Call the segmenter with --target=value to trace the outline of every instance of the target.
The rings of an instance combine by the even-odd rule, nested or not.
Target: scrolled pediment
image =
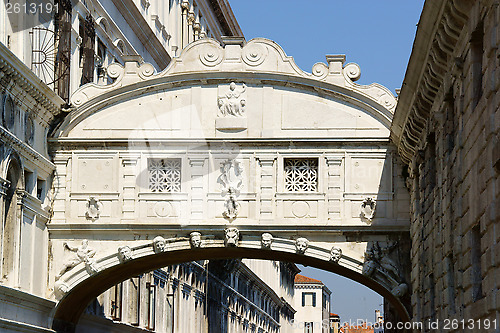
[[[376,83],[366,86],[353,83],[359,78],[361,73],[358,65],[353,63],[345,64],[345,55],[326,55],[327,63],[316,63],[309,73],[299,68],[291,56],[287,56],[283,49],[276,43],[268,39],[258,38],[246,42],[242,39],[231,38],[226,40],[224,46],[214,39],[204,38],[190,44],[181,52],[179,57],[173,59],[167,68],[160,73],[156,73],[152,65],[144,62],[139,56],[131,56],[125,57],[125,66],[116,63],[109,66],[108,75],[115,80],[112,84],[105,86],[93,84],[87,84],[75,92],[71,99],[72,104],[77,108],[95,97],[115,89],[140,82],[159,79],[180,74],[216,72],[229,72],[242,73],[246,72],[261,73],[272,73],[309,79],[329,83],[362,94],[376,102],[392,112],[396,104],[396,99],[388,89]]]

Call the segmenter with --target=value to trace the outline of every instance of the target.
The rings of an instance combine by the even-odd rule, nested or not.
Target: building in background
[[[297,274],[295,277],[295,296],[294,301],[296,313],[295,316],[295,327],[302,328],[304,333],[326,333],[330,332],[330,301],[331,291],[319,280]]]
[[[330,321],[329,319],[330,324],[329,333],[339,333],[340,331],[340,317],[339,315],[334,313],[330,313]]]
[[[375,332],[373,327],[366,323],[365,323],[358,325],[351,325],[347,323],[343,323],[345,324],[340,328],[340,332],[343,333],[373,333]]]
[[[109,80],[106,71],[110,63],[117,62],[124,64],[124,60],[131,55],[139,55],[147,62],[152,64],[156,71],[161,71],[168,65],[172,57],[177,56],[187,44],[201,38],[210,37],[221,41],[221,36],[244,36],[227,1],[149,0],[112,0],[108,1],[88,0],[77,1],[67,0],[35,0],[36,11],[29,6],[27,15],[24,11],[26,7],[18,1],[11,1],[19,7],[0,6],[0,41],[22,62],[65,101],[69,103],[69,97],[77,88],[86,83],[107,84]]]
[[[500,197],[500,77],[499,73],[500,51],[500,3],[493,0],[460,0],[452,1],[438,0],[425,2],[416,35],[415,41],[391,128],[393,142],[397,145],[400,155],[408,166],[407,183],[411,196],[412,305],[414,322],[442,321],[474,322],[473,331],[498,331],[500,323],[500,281],[499,203]]]
[[[83,319],[92,320],[95,315],[108,318],[127,326],[130,330],[135,326],[138,331],[145,330],[169,333],[214,332],[278,332],[285,333],[292,332],[292,325],[295,311],[292,307],[294,276],[300,270],[293,264],[264,260],[243,260],[216,260],[186,263],[157,270],[126,280],[104,293],[90,305]]]

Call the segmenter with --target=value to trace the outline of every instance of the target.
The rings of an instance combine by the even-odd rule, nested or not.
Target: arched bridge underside
[[[366,285],[386,298],[402,320],[409,320],[409,199],[402,175],[402,166],[389,140],[389,127],[397,99],[385,88],[376,84],[362,86],[355,83],[360,71],[356,64],[344,64],[345,56],[327,56],[328,64],[317,63],[311,73],[304,72],[272,41],[260,39],[249,41],[227,39],[224,46],[208,38],[190,44],[162,73],[155,73],[152,67],[131,56],[124,65],[113,64],[106,70],[114,82],[107,86],[85,85],[72,96],[73,110],[55,130],[49,142],[55,165],[53,216],[48,226],[51,248],[49,279],[58,303],[54,313],[53,329],[62,332],[73,331],[83,310],[93,298],[124,279],[167,265],[196,260],[234,258],[255,258],[294,262],[334,272]]]
[[[340,259],[335,255],[335,251],[317,246],[308,245],[303,253],[297,251],[297,242],[289,239],[273,238],[268,247],[264,246],[261,235],[243,235],[239,234],[237,239],[229,240],[223,235],[214,235],[202,240],[199,247],[194,248],[188,237],[183,238],[165,239],[165,246],[162,251],[155,247],[155,242],[147,242],[130,249],[126,258],[118,252],[100,259],[92,264],[92,268],[83,263],[76,267],[68,274],[63,284],[56,282],[56,287],[65,290],[70,290],[59,302],[55,316],[53,327],[56,331],[67,332],[73,331],[80,316],[90,302],[101,293],[128,277],[136,276],[142,273],[170,265],[196,260],[243,258],[276,260],[296,263],[318,268],[338,274],[360,283],[377,292],[390,302],[404,321],[410,320],[407,310],[398,297],[397,291],[387,290],[387,279],[392,279],[378,270],[369,277],[363,274],[363,263],[355,259],[341,255]],[[89,277],[89,271],[97,270]]]

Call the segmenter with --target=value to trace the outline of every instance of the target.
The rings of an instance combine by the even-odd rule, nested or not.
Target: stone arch
[[[19,190],[24,189],[24,181],[22,164],[19,156],[15,153],[11,153],[7,161],[5,169],[5,178],[8,182],[4,202],[1,231],[1,252],[2,256],[1,271],[1,279],[11,285],[13,282],[13,275],[15,271],[15,266],[16,262],[19,233],[20,219],[20,211],[18,205]]]
[[[119,250],[111,252],[107,255],[78,264],[74,269],[62,275],[54,286],[56,297],[60,299],[55,309],[53,324],[52,328],[58,332],[73,332],[78,322],[79,317],[90,301],[119,282],[147,271],[184,262],[211,259],[229,259],[242,258],[276,260],[296,263],[318,268],[335,273],[362,284],[383,296],[394,308],[402,320],[409,321],[410,317],[407,310],[398,296],[384,284],[383,280],[389,278],[387,272],[379,269],[369,277],[364,274],[363,263],[358,260],[342,254],[338,262],[332,258],[331,250],[322,246],[309,245],[303,254],[297,247],[297,239],[290,239],[274,238],[270,249],[263,245],[260,238],[256,235],[242,235],[235,246],[228,244],[227,240],[208,237],[203,240],[200,247],[193,247],[188,237],[181,237],[173,239],[164,239],[158,236],[152,241],[146,241],[142,244],[131,248],[127,256],[119,255]],[[165,247],[156,247],[156,242],[163,242]]]

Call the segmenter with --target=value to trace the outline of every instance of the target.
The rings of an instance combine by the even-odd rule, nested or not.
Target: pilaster
[[[191,210],[191,219],[202,220],[204,215],[204,174],[205,158],[190,158],[189,161],[191,178],[190,181],[190,190],[191,200],[190,204]]]
[[[275,171],[275,164],[276,156],[272,155],[265,155],[257,157],[260,164],[260,218],[263,220],[268,220],[273,219],[274,215],[274,193],[276,192]]]
[[[341,214],[342,184],[341,170],[342,162],[342,156],[326,156],[327,170],[327,200],[328,210],[327,212],[329,220],[341,220]]]

